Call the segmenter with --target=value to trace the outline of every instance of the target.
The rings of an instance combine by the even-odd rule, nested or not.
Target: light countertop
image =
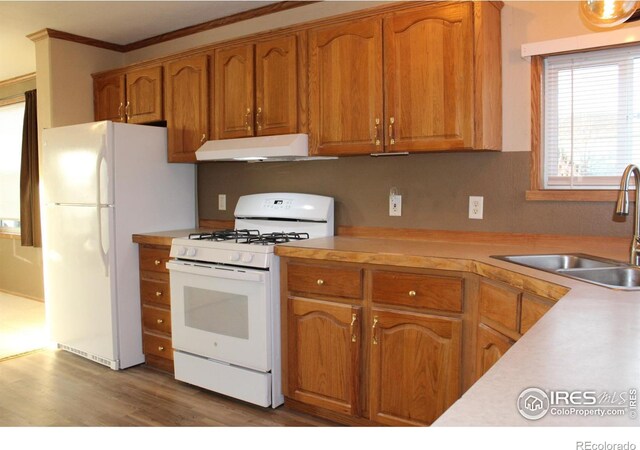
[[[507,282],[523,289],[559,300],[499,361],[435,422],[434,426],[640,426],[639,418],[631,419],[628,411],[623,416],[580,416],[575,414],[563,416],[548,414],[535,422],[522,418],[516,407],[517,398],[525,388],[537,387],[545,391],[576,390],[611,394],[629,393],[630,388],[640,390],[640,291],[614,290],[495,259],[490,255],[565,253],[585,253],[626,262],[627,255],[618,248],[590,243],[568,245],[559,243],[510,245],[334,237],[292,243],[276,246],[276,255],[347,262],[466,271]]]

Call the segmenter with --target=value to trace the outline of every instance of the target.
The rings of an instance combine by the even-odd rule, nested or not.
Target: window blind
[[[640,46],[627,47],[545,57],[544,61],[543,112],[544,116],[543,163],[544,187],[548,189],[617,189],[624,168],[631,163],[640,165]]]

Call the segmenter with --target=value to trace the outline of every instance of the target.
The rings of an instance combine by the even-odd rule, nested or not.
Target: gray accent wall
[[[200,219],[231,220],[238,196],[266,192],[300,192],[331,196],[336,199],[336,226],[417,228],[435,230],[479,231],[548,234],[595,235],[624,237],[631,236],[632,224],[631,215],[625,222],[613,221],[614,202],[571,202],[525,201],[525,193],[529,186],[530,152],[437,153],[375,158],[368,156],[342,158],[334,160],[279,163],[211,162],[198,164],[198,206]],[[484,220],[473,220],[468,218],[468,196],[484,196]],[[388,197],[391,187],[396,187],[402,197],[402,217],[388,216]],[[227,211],[218,211],[218,194],[227,194]]]

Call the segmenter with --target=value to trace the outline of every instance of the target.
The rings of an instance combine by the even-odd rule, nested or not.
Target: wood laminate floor
[[[141,365],[121,371],[115,371],[72,354],[57,350],[44,350],[29,355],[0,362],[0,426],[256,426],[326,426],[335,424],[281,407],[275,409],[258,407],[217,394],[174,380],[172,376]]]

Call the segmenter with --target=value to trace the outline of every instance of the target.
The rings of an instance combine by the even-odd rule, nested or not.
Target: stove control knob
[[[229,255],[229,260],[233,261],[237,261],[240,260],[240,253],[234,252]]]
[[[242,257],[242,262],[248,263],[252,261],[253,259],[253,255],[251,254],[244,254]]]
[[[187,248],[186,251],[186,255],[192,257],[196,255],[196,251],[198,251],[194,248]]]
[[[177,250],[178,257],[179,256],[184,256],[186,253],[187,249],[184,247],[179,247]]]

